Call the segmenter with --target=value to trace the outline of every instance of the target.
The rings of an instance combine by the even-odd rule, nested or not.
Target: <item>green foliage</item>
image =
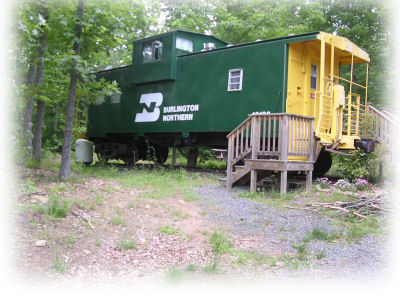
[[[160,228],[160,232],[165,234],[172,235],[177,235],[179,233],[179,229],[171,227],[172,226],[166,225]]]
[[[382,226],[379,222],[375,217],[369,216],[369,217],[360,221],[357,217],[352,217],[348,218],[348,222],[350,222],[347,231],[347,236],[346,238],[349,243],[355,242],[359,240],[364,236],[370,234],[376,233],[380,233],[382,230]]]
[[[117,245],[118,249],[123,250],[137,250],[137,246],[135,242],[133,240],[123,239],[119,239],[117,243]]]
[[[46,211],[49,216],[56,218],[64,218],[67,216],[69,208],[68,203],[67,201],[63,200],[57,195],[50,195],[48,200],[47,207],[47,211]]]
[[[338,155],[333,155],[333,159],[334,165],[339,176],[353,181],[358,178],[364,178],[370,180],[377,177],[377,172],[379,164],[379,156],[375,152],[367,154],[361,150],[355,150],[348,153],[353,157]]]
[[[176,283],[180,282],[184,280],[184,273],[180,270],[175,268],[171,268],[173,269],[168,270],[166,274],[166,279],[171,282]]]
[[[311,232],[305,237],[303,238],[303,242],[306,243],[310,242],[312,240],[318,240],[330,242],[336,238],[338,237],[335,235],[330,234],[327,232],[318,228],[313,228]]]
[[[223,233],[219,232],[214,232],[210,239],[210,243],[213,253],[217,255],[220,255],[228,253],[232,251],[232,243],[227,239]]]
[[[59,273],[63,273],[62,274],[66,273],[67,269],[67,265],[56,256],[53,261],[52,268],[54,270]]]
[[[125,219],[120,216],[116,216],[110,219],[110,223],[113,225],[119,225],[126,226],[127,224]]]

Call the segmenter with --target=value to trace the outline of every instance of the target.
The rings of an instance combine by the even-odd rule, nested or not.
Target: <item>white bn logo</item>
[[[162,93],[149,93],[147,94],[142,94],[139,103],[143,104],[147,105],[143,109],[141,113],[137,113],[135,118],[135,122],[152,122],[157,121],[160,115],[160,107],[163,101],[163,97]],[[155,107],[151,111],[151,107],[155,102]]]

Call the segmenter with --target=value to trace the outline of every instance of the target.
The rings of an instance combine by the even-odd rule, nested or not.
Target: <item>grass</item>
[[[184,274],[181,270],[174,268],[172,268],[166,272],[166,277],[167,281],[175,283],[182,282],[184,279]]]
[[[201,175],[197,173],[190,173],[183,169],[171,170],[167,170],[161,167],[154,169],[149,174],[149,170],[144,168],[129,169],[118,169],[117,167],[109,166],[88,166],[82,168],[80,173],[84,175],[89,175],[104,179],[110,179],[118,181],[121,183],[122,187],[129,188],[135,188],[141,190],[143,197],[154,199],[159,199],[181,195],[187,202],[198,198],[191,189],[192,187],[214,182],[216,180],[211,176]]]
[[[62,274],[66,273],[67,269],[67,268],[66,264],[59,259],[57,255],[53,260],[52,267],[52,269],[59,273],[63,273]]]
[[[375,217],[369,216],[369,217],[360,221],[357,217],[352,217],[347,219],[346,222],[348,222],[347,233],[346,239],[348,243],[356,242],[360,240],[363,236],[370,234],[377,233],[381,233],[383,230],[383,228],[379,221]]]
[[[137,246],[135,242],[132,240],[124,239],[120,239],[119,241],[118,239],[117,245],[118,249],[123,250],[137,250]]]
[[[66,247],[71,248],[73,247],[76,241],[76,237],[74,236],[66,236],[65,239],[65,243]]]
[[[94,199],[94,201],[97,205],[102,206],[104,203],[105,196],[102,194],[96,194],[93,199]]]
[[[311,232],[306,236],[303,238],[303,242],[306,243],[310,242],[312,240],[317,240],[330,242],[339,237],[335,234],[332,235],[325,231],[318,228],[313,228]]]
[[[160,232],[168,235],[177,235],[179,233],[179,229],[171,227],[172,226],[167,225],[165,226],[164,226],[160,228]]]
[[[282,207],[287,204],[293,200],[299,193],[295,191],[294,192],[290,192],[283,195],[281,195],[279,191],[274,190],[266,191],[262,189],[261,190],[255,191],[250,191],[242,192],[238,194],[238,197],[245,198],[258,202],[267,204],[281,209],[285,207]]]
[[[110,219],[110,223],[113,225],[119,225],[126,226],[127,224],[126,220],[122,217],[120,216],[116,216]]]
[[[237,259],[236,263],[240,265],[247,265],[249,261],[252,261],[254,266],[261,266],[265,264],[274,265],[275,261],[276,260],[271,260],[271,257],[266,256],[257,252],[258,251],[242,251],[244,250],[236,252]]]
[[[172,212],[172,216],[178,218],[187,219],[189,216],[189,214],[185,213],[181,212],[183,211],[176,210]]]
[[[232,243],[227,239],[223,233],[219,232],[214,232],[211,237],[210,239],[210,243],[212,250],[215,255],[220,255],[224,254],[229,253],[233,250],[232,247]]]
[[[49,196],[46,209],[46,214],[50,216],[50,217],[59,218],[64,218],[67,216],[69,208],[68,203],[68,202],[62,199],[57,195],[49,195]]]

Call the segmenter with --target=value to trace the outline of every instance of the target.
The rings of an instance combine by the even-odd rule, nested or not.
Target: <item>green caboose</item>
[[[146,157],[149,145],[154,147],[156,156],[159,162],[164,162],[168,154],[168,146],[189,146],[195,158],[196,147],[201,146],[216,148],[227,148],[226,136],[253,112],[283,113],[287,112],[316,117],[316,135],[329,144],[337,143],[336,148],[352,149],[359,138],[356,133],[336,137],[337,128],[326,124],[327,112],[322,99],[329,90],[324,87],[328,83],[332,88],[339,83],[339,65],[346,64],[369,63],[368,55],[345,38],[321,32],[317,32],[237,45],[231,45],[212,36],[178,30],[173,32],[134,41],[133,65],[104,71],[97,73],[98,77],[117,81],[121,91],[108,98],[99,98],[89,109],[87,137],[95,143],[95,151],[106,159],[119,158],[127,162]],[[336,120],[336,109],[331,107],[329,117],[331,121]],[[351,85],[353,81],[345,81]],[[354,95],[350,93],[350,101]]]

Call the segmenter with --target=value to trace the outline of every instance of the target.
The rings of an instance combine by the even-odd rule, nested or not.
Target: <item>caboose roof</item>
[[[277,42],[290,43],[301,42],[305,41],[318,40],[318,43],[323,37],[328,44],[333,40],[335,48],[342,52],[341,57],[342,55],[341,61],[343,64],[347,64],[351,63],[351,57],[353,54],[354,63],[362,63],[370,61],[369,55],[363,50],[352,42],[346,38],[321,31],[307,33],[287,36],[252,42],[228,46],[228,47],[211,50],[204,52],[195,52],[190,54],[186,54],[179,57],[184,57],[193,55],[209,53],[209,52],[225,50],[233,48],[237,48],[242,47],[249,46],[262,43],[273,43]]]

